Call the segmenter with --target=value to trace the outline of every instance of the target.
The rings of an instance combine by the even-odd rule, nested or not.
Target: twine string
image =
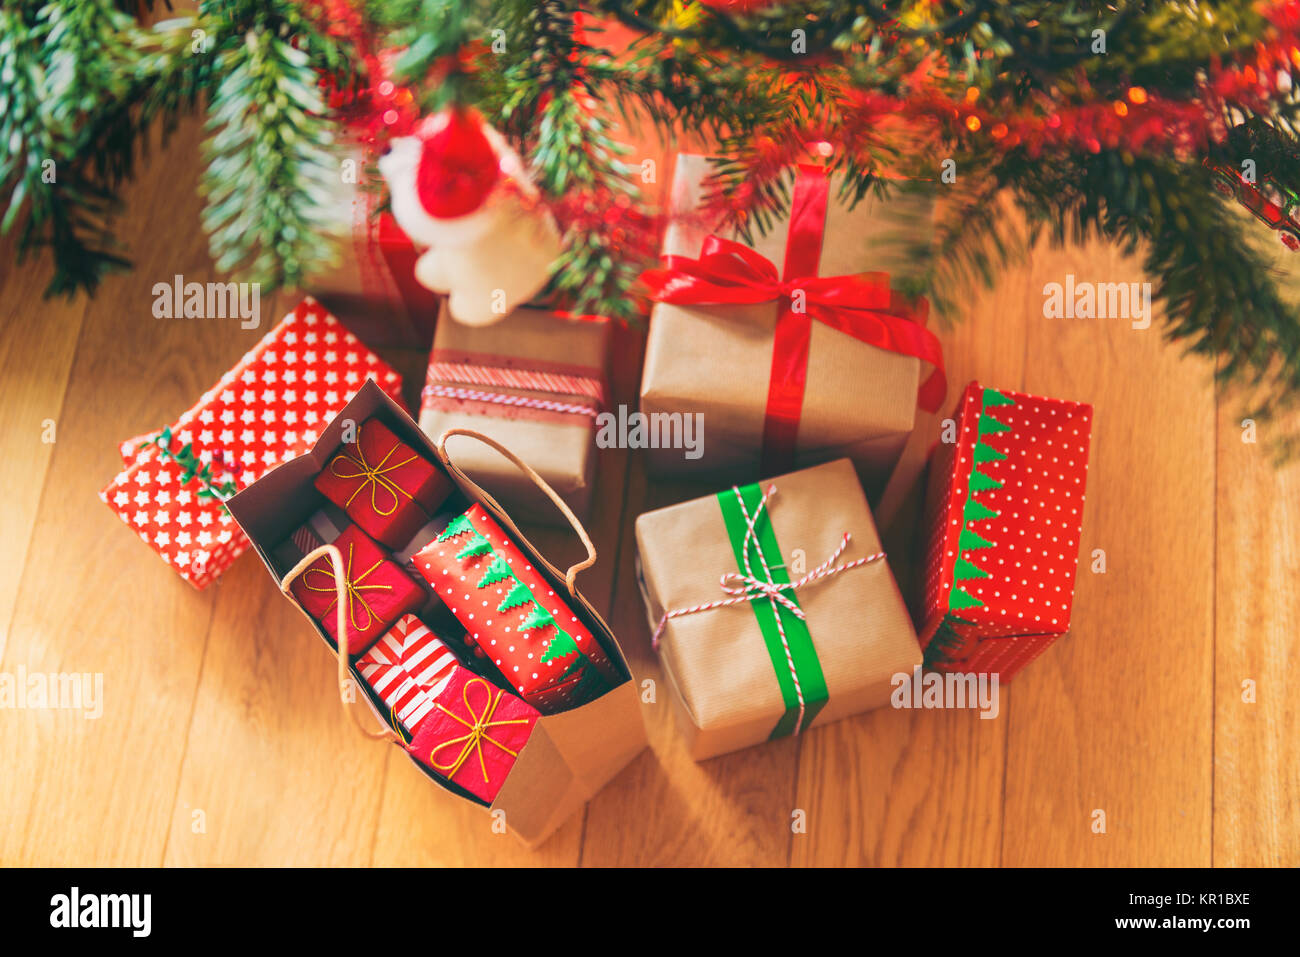
[[[429,758],[430,766],[444,773],[449,779],[456,774],[473,753],[478,757],[485,785],[490,780],[483,751],[483,741],[488,742],[515,758],[519,754],[487,733],[489,728],[504,725],[527,724],[527,718],[493,720],[493,716],[504,692],[498,688],[493,696],[493,689],[484,678],[476,677],[465,684],[462,695],[466,710],[472,721],[466,719],[448,709],[439,702],[434,705],[445,714],[469,729],[466,734],[441,742],[430,751]],[[482,686],[488,697],[482,712],[477,713],[470,697],[471,688]],[[461,750],[452,761],[444,764],[435,760],[436,755],[445,748],[452,748],[461,745]]]
[[[766,598],[771,606],[799,705],[799,712],[794,731],[797,735],[802,727],[806,712],[806,703],[778,605],[801,620],[806,620],[806,615],[793,596],[800,589],[848,570],[879,561],[885,557],[883,550],[840,564],[836,564],[849,545],[851,533],[843,533],[840,543],[822,563],[796,581],[784,584],[775,581],[766,557],[759,545],[757,527],[776,491],[776,485],[769,485],[751,515],[738,487],[732,487],[746,523],[746,532],[742,543],[741,558],[744,572],[726,572],[720,578],[720,588],[728,597],[664,612],[652,635],[652,645],[657,651],[668,622],[676,618]],[[752,547],[757,554],[763,575],[759,577],[755,572],[750,553]]]
[[[361,584],[365,578],[377,569],[385,561],[382,557],[373,565],[359,575],[352,577],[353,546],[349,544],[344,581],[344,589],[348,603],[348,616],[355,631],[364,632],[372,625],[377,616],[360,591],[392,590],[392,584]],[[318,567],[310,567],[302,575],[303,586],[309,590],[328,593],[333,595],[326,612],[337,604],[339,600],[335,573]],[[322,578],[328,583],[324,585],[313,585],[308,578],[314,573]],[[363,626],[358,620],[357,613],[358,606],[365,610],[366,622]]]
[[[412,495],[386,475],[416,460],[418,456],[413,454],[406,460],[384,465],[398,448],[396,444],[373,467],[368,463],[359,441],[356,445],[356,456],[342,452],[332,460],[329,467],[332,474],[343,479],[358,478],[362,480],[346,501],[345,506],[349,506],[362,491],[369,487],[371,498],[371,507],[378,515],[385,516],[393,514],[400,503],[398,492],[412,500]],[[392,496],[392,505],[385,510],[380,508],[377,498],[380,487]],[[358,470],[345,473],[338,470],[340,462],[353,465]]]

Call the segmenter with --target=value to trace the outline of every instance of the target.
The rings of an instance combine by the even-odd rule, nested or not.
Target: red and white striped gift
[[[437,637],[416,616],[407,614],[398,623],[356,662],[357,671],[391,710],[392,714],[405,730],[414,736],[425,717],[433,710],[436,697],[458,666],[458,660]]]

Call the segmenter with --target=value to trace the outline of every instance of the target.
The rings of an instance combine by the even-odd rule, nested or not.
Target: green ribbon
[[[764,640],[785,705],[785,712],[769,736],[769,740],[793,734],[797,726],[807,728],[829,699],[825,678],[806,622],[780,603],[765,595],[752,597],[750,603]],[[763,493],[758,484],[750,484],[718,493],[717,498],[740,574],[745,575],[745,550],[749,541],[751,567],[756,578],[765,580],[764,565],[772,583],[787,586],[790,582],[767,510],[759,511]],[[756,514],[754,539],[749,539],[746,511],[752,519]],[[799,604],[795,591],[786,588],[783,593],[795,606]],[[803,699],[803,719],[800,724],[800,692]],[[786,641],[783,646],[781,634],[783,628]]]

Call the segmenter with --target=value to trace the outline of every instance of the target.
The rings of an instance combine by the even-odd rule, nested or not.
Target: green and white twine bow
[[[845,531],[839,545],[824,562],[798,580],[790,582],[766,506],[777,490],[773,484],[764,493],[757,484],[733,487],[716,495],[740,571],[723,573],[719,582],[726,598],[665,612],[651,637],[655,650],[670,619],[749,602],[761,631],[787,709],[769,737],[775,738],[798,733],[811,723],[829,698],[825,678],[796,592],[803,587],[848,570],[884,559],[883,550],[836,566],[852,537]]]

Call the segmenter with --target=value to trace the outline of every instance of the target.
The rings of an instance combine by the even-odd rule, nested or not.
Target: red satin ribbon
[[[820,168],[801,166],[795,183],[783,273],[779,278],[774,264],[746,245],[716,236],[705,238],[699,259],[672,255],[664,257],[665,268],[645,271],[643,278],[654,300],[677,305],[717,305],[779,302],[763,434],[762,473],[768,476],[792,469],[806,384],[812,319],[865,343],[929,363],[934,369],[918,388],[918,406],[931,413],[939,409],[947,389],[939,340],[924,326],[929,304],[924,298],[911,300],[891,290],[889,274],[880,272],[828,277],[817,276],[829,195],[829,181]]]

